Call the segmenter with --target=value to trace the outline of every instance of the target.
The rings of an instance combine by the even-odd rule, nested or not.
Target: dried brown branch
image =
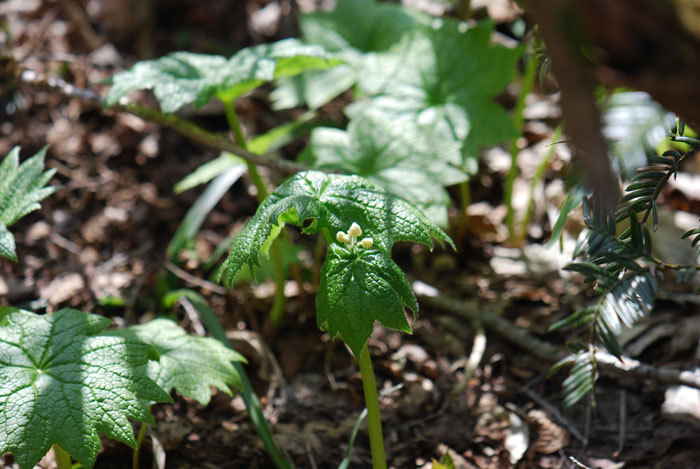
[[[419,294],[419,299],[426,304],[467,319],[471,321],[481,321],[485,328],[499,335],[513,344],[539,359],[551,364],[569,355],[564,349],[542,340],[532,335],[528,330],[513,325],[506,319],[493,313],[453,298],[438,293],[431,295]],[[694,372],[672,368],[662,368],[641,362],[635,359],[623,356],[620,360],[606,352],[598,351],[595,355],[596,362],[601,373],[612,377],[632,377],[636,379],[648,379],[658,383],[672,385],[683,385],[700,389],[700,374]]]

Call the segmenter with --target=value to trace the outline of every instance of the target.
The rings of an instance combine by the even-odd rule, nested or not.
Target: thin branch
[[[548,363],[553,363],[560,360],[569,354],[563,349],[531,335],[528,330],[515,326],[502,317],[459,300],[440,294],[425,295],[418,294],[419,298],[423,303],[471,320],[480,320],[485,328],[492,331],[532,355]],[[638,379],[648,379],[658,383],[673,385],[683,385],[700,389],[700,373],[672,368],[661,368],[624,356],[619,359],[613,355],[606,352],[598,351],[594,356],[601,373],[611,376],[622,377],[632,377]]]
[[[210,291],[218,294],[225,295],[227,291],[225,288],[219,285],[202,279],[189,273],[170,262],[164,264],[166,269],[181,279],[193,285]]]
[[[144,120],[156,123],[168,127],[185,136],[206,146],[216,150],[229,152],[242,158],[247,161],[256,165],[270,167],[284,173],[292,174],[310,169],[308,167],[284,160],[269,158],[249,151],[234,143],[225,137],[210,132],[189,121],[174,114],[164,114],[157,110],[146,108],[132,103],[115,105],[104,109],[104,98],[91,89],[77,87],[61,79],[53,77],[44,77],[32,70],[25,69],[20,75],[20,80],[24,83],[40,89],[45,89],[59,94],[67,98],[77,99],[85,104],[100,108],[105,111],[120,112],[127,112]]]

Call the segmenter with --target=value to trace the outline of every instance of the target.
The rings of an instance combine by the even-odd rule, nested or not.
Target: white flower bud
[[[345,238],[347,235],[343,231],[339,231],[336,236],[336,240],[341,243],[343,243],[345,242]]]
[[[342,242],[349,245],[350,244],[352,244],[352,239],[350,235],[346,234],[344,234]]]
[[[365,249],[371,249],[373,246],[373,239],[371,238],[365,238],[361,240],[361,246]]]
[[[355,222],[354,221],[349,229],[348,234],[354,237],[358,237],[362,235],[362,231],[359,225]]]

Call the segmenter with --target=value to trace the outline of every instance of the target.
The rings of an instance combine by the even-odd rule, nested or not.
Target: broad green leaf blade
[[[354,221],[364,229],[364,236],[374,239],[374,246],[390,255],[391,249],[395,241],[411,241],[433,247],[433,237],[441,243],[447,242],[454,248],[452,241],[440,228],[430,222],[416,207],[361,177],[331,174],[315,171],[307,171],[295,175],[281,185],[261,204],[256,213],[246,224],[234,242],[229,257],[222,267],[220,278],[226,285],[231,286],[237,272],[245,263],[254,273],[261,252],[265,253],[283,225],[287,222],[302,227],[307,219],[313,221],[302,230],[306,233],[322,231],[328,239],[334,239],[337,233],[348,229]]]
[[[173,321],[166,319],[156,319],[142,325],[128,327],[122,330],[114,331],[114,335],[141,341],[154,347],[158,353],[160,360],[148,362],[148,376],[168,393],[173,389],[186,396],[194,399],[202,405],[207,405],[211,399],[211,385],[230,395],[229,385],[240,389],[241,383],[240,377],[232,363],[233,361],[245,362],[245,358],[215,339],[189,335]]]
[[[169,402],[171,397],[146,376],[144,365],[156,356],[155,349],[141,342],[122,338],[99,335],[110,323],[109,319],[70,309],[63,309],[53,314],[39,315],[13,308],[0,308],[0,409],[0,452],[11,451],[23,469],[31,468],[42,458],[53,444],[59,444],[85,467],[93,467],[100,444],[98,432],[135,447],[135,439],[129,418],[153,424],[146,401]]]
[[[372,73],[372,69],[367,60],[373,53],[385,51],[395,45],[419,23],[427,23],[429,16],[402,6],[389,3],[378,3],[373,0],[340,0],[332,12],[317,12],[301,15],[300,22],[303,39],[307,42],[320,45],[348,64],[329,70],[306,72],[292,79],[282,80],[272,96],[275,109],[284,109],[306,104],[312,109],[316,109],[351,87],[359,77],[367,73]]]
[[[341,62],[330,58],[321,46],[305,45],[296,39],[287,39],[275,43],[256,46],[241,50],[228,60],[222,56],[199,54],[184,52],[175,52],[158,59],[139,62],[129,70],[115,75],[111,80],[112,85],[106,97],[105,106],[115,105],[120,98],[135,90],[152,89],[164,112],[171,113],[188,104],[193,104],[196,109],[203,106],[212,98],[216,96],[223,100],[232,100],[244,93],[276,78],[292,76],[306,70],[329,68]]]
[[[318,109],[351,87],[357,80],[357,70],[350,65],[340,65],[331,69],[318,71],[309,71],[293,77],[279,80],[277,88],[270,95],[275,110],[288,109],[301,106],[306,104],[311,109]]]
[[[375,321],[379,321],[385,326],[411,333],[411,329],[404,310],[405,306],[415,313],[419,310],[417,301],[402,271],[385,252],[373,249],[367,250],[358,247],[347,247],[334,243],[329,246],[329,251],[321,273],[321,281],[317,298],[317,320],[319,327],[329,332],[332,337],[339,335],[348,345],[354,354],[359,358],[361,351],[372,332]]]
[[[468,176],[459,168],[460,162],[459,145],[446,136],[432,135],[429,129],[418,129],[409,122],[396,123],[385,113],[374,111],[361,114],[350,122],[347,131],[324,128],[314,130],[309,145],[304,153],[304,162],[320,169],[331,169],[365,177],[382,187],[414,204],[426,214],[432,222],[440,226],[447,226],[447,209],[452,201],[444,187],[456,184],[466,180]]]
[[[480,148],[503,142],[517,136],[516,128],[505,110],[494,101],[494,97],[503,91],[515,72],[515,64],[521,54],[521,48],[511,49],[490,44],[493,23],[485,22],[468,29],[464,23],[449,19],[436,22],[437,27],[427,27],[407,38],[391,53],[376,55],[370,73],[363,74],[359,83],[364,93],[372,98],[352,104],[349,110],[351,116],[366,108],[380,108],[393,114],[395,120],[407,119],[451,133],[454,139],[463,145],[464,164],[471,168]]]
[[[57,188],[51,187],[44,187],[54,174],[55,169],[44,171],[44,159],[48,146],[44,148],[21,164],[19,162],[19,147],[14,147],[0,164],[0,256],[16,261],[14,238],[7,228],[29,213],[40,208],[39,202],[54,192]]]
[[[7,230],[4,224],[0,224],[0,256],[11,260],[17,262],[17,258],[15,248],[15,243],[13,234]]]
[[[412,29],[419,14],[395,4],[385,3],[378,3],[373,0],[340,0],[332,12],[316,12],[302,15],[300,23],[304,39],[309,42],[321,45],[330,51],[349,49],[365,52],[385,51],[401,40],[403,36]]]

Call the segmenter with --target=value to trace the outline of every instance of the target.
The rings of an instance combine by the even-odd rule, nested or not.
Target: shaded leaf
[[[363,75],[373,71],[367,59],[371,54],[388,50],[397,43],[414,28],[416,21],[427,22],[427,16],[402,6],[390,3],[378,3],[373,0],[340,0],[333,11],[308,13],[300,16],[300,24],[303,39],[307,42],[320,45],[346,63],[333,69],[320,71],[310,71],[289,79],[281,80],[278,87],[271,95],[276,109],[285,109],[306,104],[314,110],[349,88]]]
[[[423,128],[430,128],[442,135],[447,134],[462,145],[464,164],[474,169],[478,150],[513,138],[518,135],[513,121],[504,109],[493,100],[508,84],[515,72],[515,64],[521,54],[521,48],[511,49],[500,46],[492,46],[490,40],[494,24],[485,22],[468,29],[466,24],[450,19],[434,21],[433,27],[423,28],[407,38],[393,52],[372,56],[372,72],[362,75],[359,83],[363,92],[372,98],[353,103],[348,110],[351,116],[365,108],[379,108],[393,115],[395,121],[405,119],[420,123]]]

